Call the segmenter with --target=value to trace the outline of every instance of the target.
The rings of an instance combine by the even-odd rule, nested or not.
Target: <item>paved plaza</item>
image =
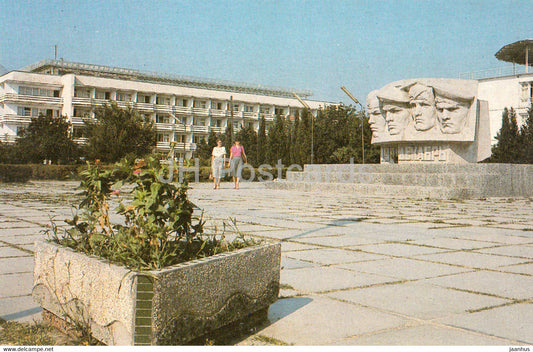
[[[436,200],[378,197],[361,197],[356,194],[343,194],[265,189],[261,183],[243,183],[240,190],[232,189],[230,183],[224,183],[221,190],[214,191],[209,184],[194,184],[189,197],[204,213],[208,229],[223,229],[223,222],[236,217],[239,230],[254,237],[272,241],[282,241],[281,297],[269,310],[269,324],[238,343],[242,345],[288,344],[301,345],[514,345],[533,344],[533,198],[495,198],[472,200]],[[40,318],[40,309],[31,299],[33,260],[33,242],[45,236],[39,232],[49,224],[50,215],[59,221],[72,215],[71,204],[77,204],[76,182],[31,182],[25,185],[2,184],[0,188],[0,317],[9,320],[30,321]]]

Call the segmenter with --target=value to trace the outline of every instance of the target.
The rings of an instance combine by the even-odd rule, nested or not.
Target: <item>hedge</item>
[[[32,170],[31,166],[27,165],[0,164],[0,182],[28,182],[32,175]]]

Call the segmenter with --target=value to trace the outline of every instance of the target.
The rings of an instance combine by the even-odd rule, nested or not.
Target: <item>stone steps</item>
[[[312,192],[325,192],[348,193],[369,197],[375,196],[378,197],[388,196],[393,197],[401,197],[423,199],[469,199],[483,196],[479,192],[474,189],[463,188],[445,187],[410,186],[400,185],[368,184],[342,183],[295,182],[279,181],[265,183],[266,187],[270,189],[289,190]]]
[[[272,188],[301,190],[306,191],[320,191],[356,192],[362,195],[391,195],[428,198],[452,198],[501,197],[533,197],[533,165],[503,164],[348,164],[341,165],[305,165],[304,171],[288,171],[286,180],[282,182],[275,182],[268,186]]]

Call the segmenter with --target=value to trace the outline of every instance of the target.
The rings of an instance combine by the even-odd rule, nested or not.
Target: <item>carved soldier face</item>
[[[369,118],[368,122],[371,130],[373,134],[373,137],[378,138],[385,133],[387,127],[386,122],[379,107],[379,101],[375,95],[371,96],[367,97],[367,109],[369,114]]]
[[[411,102],[410,100],[415,129],[419,131],[426,131],[435,126],[437,117],[437,110],[435,106],[435,99],[433,91],[430,87],[424,87],[420,85],[415,85],[410,89],[409,93],[411,97]]]
[[[466,123],[466,119],[470,104],[466,102],[455,101],[444,97],[437,97],[436,100],[437,117],[439,122],[442,133],[447,134],[453,134],[460,133],[463,129]]]
[[[382,103],[381,109],[384,115],[390,135],[397,135],[404,131],[409,124],[412,119],[408,103],[395,102],[384,100]]]

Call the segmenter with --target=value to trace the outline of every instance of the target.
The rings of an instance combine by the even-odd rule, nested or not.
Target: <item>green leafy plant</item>
[[[232,241],[225,241],[224,232],[221,236],[204,234],[204,222],[201,216],[193,215],[195,206],[187,197],[188,184],[180,184],[166,181],[170,169],[153,156],[142,159],[125,159],[115,164],[112,169],[104,169],[97,163],[89,166],[80,173],[81,182],[80,187],[83,191],[83,199],[76,211],[76,215],[66,222],[73,227],[61,231],[53,222],[51,229],[47,231],[52,241],[85,253],[98,256],[135,270],[149,270],[158,269],[179,263],[257,244],[255,240],[247,239],[241,234]],[[121,220],[115,223],[111,221],[112,212],[111,207],[112,202],[118,204],[114,210]]]

